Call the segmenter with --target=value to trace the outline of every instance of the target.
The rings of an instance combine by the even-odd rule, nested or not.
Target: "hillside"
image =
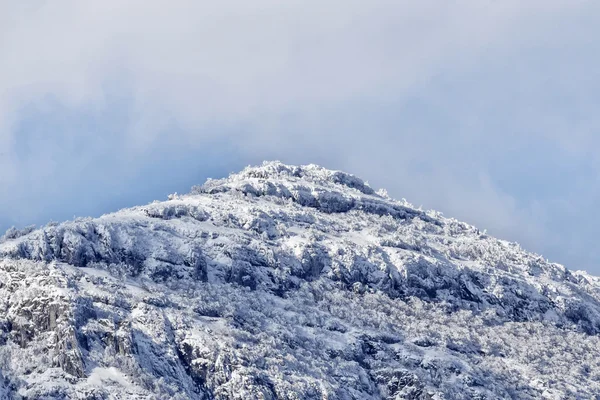
[[[566,269],[512,243],[488,236],[474,227],[432,211],[424,211],[375,191],[356,176],[315,166],[291,166],[272,162],[193,188],[191,193],[101,216],[54,224],[29,232],[10,231],[0,242],[0,398],[186,399],[600,399],[600,283],[596,277]]]

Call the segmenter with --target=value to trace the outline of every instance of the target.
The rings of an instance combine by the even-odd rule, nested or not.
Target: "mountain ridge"
[[[291,166],[276,162],[268,162],[222,179],[210,180],[185,195],[170,195],[169,199],[100,216],[50,225],[20,235],[13,231],[0,242],[0,332],[0,388],[0,396],[19,398],[140,398],[257,399],[328,398],[332,399],[593,398],[600,396],[600,366],[597,361],[600,327],[600,286],[598,278],[550,262],[511,243],[481,233],[477,228],[433,211],[420,211],[405,201],[394,201],[353,175],[312,165]],[[573,370],[574,359],[582,366]]]

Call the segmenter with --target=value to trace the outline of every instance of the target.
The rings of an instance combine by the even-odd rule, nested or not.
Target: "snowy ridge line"
[[[208,180],[204,185],[192,187],[191,195],[225,193],[229,191],[235,191],[259,197],[266,196],[292,200],[303,206],[314,208],[327,213],[340,213],[356,210],[379,215],[389,215],[399,219],[408,219],[418,217],[428,222],[437,223],[436,219],[431,217],[427,213],[416,209],[406,202],[400,203],[376,194],[374,190],[361,179],[349,174],[339,171],[331,171],[315,165],[301,166],[288,166],[278,162],[265,162],[262,167],[248,167],[239,174],[232,174],[229,178],[217,180]],[[340,190],[331,190],[340,186]],[[348,192],[348,188],[356,190]]]

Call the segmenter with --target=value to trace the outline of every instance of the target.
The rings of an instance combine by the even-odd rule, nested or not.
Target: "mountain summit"
[[[389,198],[353,175],[316,166],[291,166],[271,161],[219,180],[210,180],[185,195],[170,195],[168,200],[126,209],[97,218],[86,218],[22,232],[10,231],[0,242],[0,399],[541,399],[600,399],[600,279],[556,265],[511,243],[488,236],[472,226]]]

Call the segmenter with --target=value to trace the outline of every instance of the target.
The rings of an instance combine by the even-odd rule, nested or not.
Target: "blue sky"
[[[466,221],[572,268],[600,274],[600,253],[595,248],[600,229],[600,212],[596,205],[600,196],[599,120],[600,90],[600,3],[589,1],[386,1],[276,1],[272,0],[207,2],[182,0],[171,4],[156,1],[54,2],[0,2],[0,197],[0,230],[103,213],[164,198],[171,192],[185,192],[193,185],[272,158],[295,164],[315,163],[357,174],[392,195]]]

